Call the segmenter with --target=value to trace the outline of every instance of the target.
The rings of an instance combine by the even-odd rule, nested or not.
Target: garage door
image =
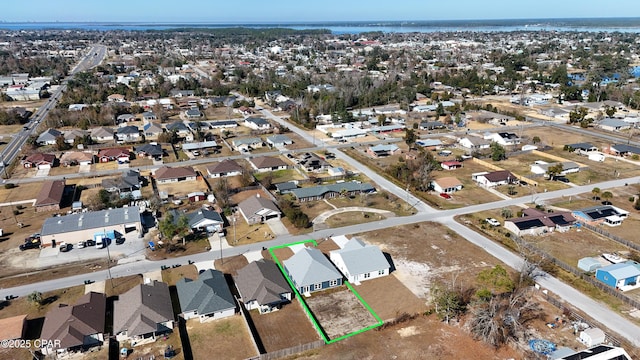
[[[124,229],[125,227],[125,233],[128,233],[133,231],[137,231],[137,224],[133,223],[134,224],[125,224]]]
[[[49,164],[42,164],[38,166],[38,169],[51,169],[51,165]]]

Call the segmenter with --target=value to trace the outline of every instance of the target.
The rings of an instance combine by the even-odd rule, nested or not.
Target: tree
[[[42,297],[42,293],[38,292],[39,291],[34,291],[28,295],[27,300],[34,305],[41,305],[43,299]]]
[[[55,138],[56,145],[56,149],[59,151],[62,151],[70,149],[71,145],[70,145],[66,142],[64,137],[61,135]]]
[[[417,139],[417,136],[415,130],[406,128],[405,135],[404,139],[407,145],[411,148],[414,146]]]
[[[593,199],[598,201],[599,195],[601,193],[601,189],[598,187],[594,187],[591,191],[593,195]]]
[[[613,198],[613,193],[609,191],[604,191],[601,196],[604,201],[604,203],[609,204],[611,204],[609,200]]]
[[[588,113],[588,109],[584,107],[575,107],[569,114],[569,123],[573,124],[574,123],[579,123],[584,121],[586,116]]]
[[[540,137],[536,136],[535,135],[532,139],[533,144],[537,144],[541,142],[541,141]]]
[[[446,286],[442,284],[436,284],[431,289],[432,301],[436,307],[435,311],[439,318],[449,323],[450,320],[458,317],[466,311],[468,302],[468,294],[466,294],[461,290],[456,289],[455,286]]]
[[[547,173],[551,179],[552,179],[560,174],[561,174],[564,169],[563,165],[562,163],[558,163],[548,167],[547,172]]]
[[[513,217],[513,213],[511,209],[507,208],[503,208],[501,211],[501,214],[503,218],[508,219]],[[512,194],[511,194],[509,195],[514,195]]]
[[[610,107],[609,105],[605,105],[605,112],[607,116],[607,117],[612,118],[615,113],[616,113],[617,109],[614,107]]]
[[[500,161],[506,159],[506,151],[504,147],[496,142],[492,142],[490,146],[491,152],[491,157],[493,161]]]

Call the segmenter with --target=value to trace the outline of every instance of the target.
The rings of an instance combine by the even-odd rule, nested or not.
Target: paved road
[[[14,160],[30,136],[36,132],[39,124],[47,115],[50,110],[54,108],[66,89],[68,81],[77,73],[91,68],[98,65],[103,59],[106,54],[107,48],[102,45],[93,45],[87,53],[71,71],[69,76],[63,80],[58,89],[52,93],[48,101],[42,106],[38,108],[31,118],[29,122],[24,125],[24,130],[14,136],[7,146],[0,153],[1,162],[0,163],[0,171],[3,171],[4,165],[9,164]]]

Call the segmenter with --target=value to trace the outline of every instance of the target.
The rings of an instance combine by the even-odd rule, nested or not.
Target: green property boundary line
[[[357,298],[377,321],[377,323],[358,330],[339,337],[334,339],[329,339],[326,334],[309,308],[306,302],[284,269],[284,268],[280,261],[275,254],[273,250],[292,246],[304,244],[311,242],[316,246],[318,245],[316,241],[312,239],[281,245],[269,248],[269,252],[280,270],[300,301],[305,311],[316,329],[321,335],[325,343],[326,344],[330,344],[364,332],[380,326],[384,323],[381,319],[358,293],[348,281],[344,281],[348,288]]]

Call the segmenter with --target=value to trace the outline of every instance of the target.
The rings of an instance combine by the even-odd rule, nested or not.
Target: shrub
[[[4,185],[5,189],[12,189],[16,187],[16,185],[12,183],[7,183]]]

